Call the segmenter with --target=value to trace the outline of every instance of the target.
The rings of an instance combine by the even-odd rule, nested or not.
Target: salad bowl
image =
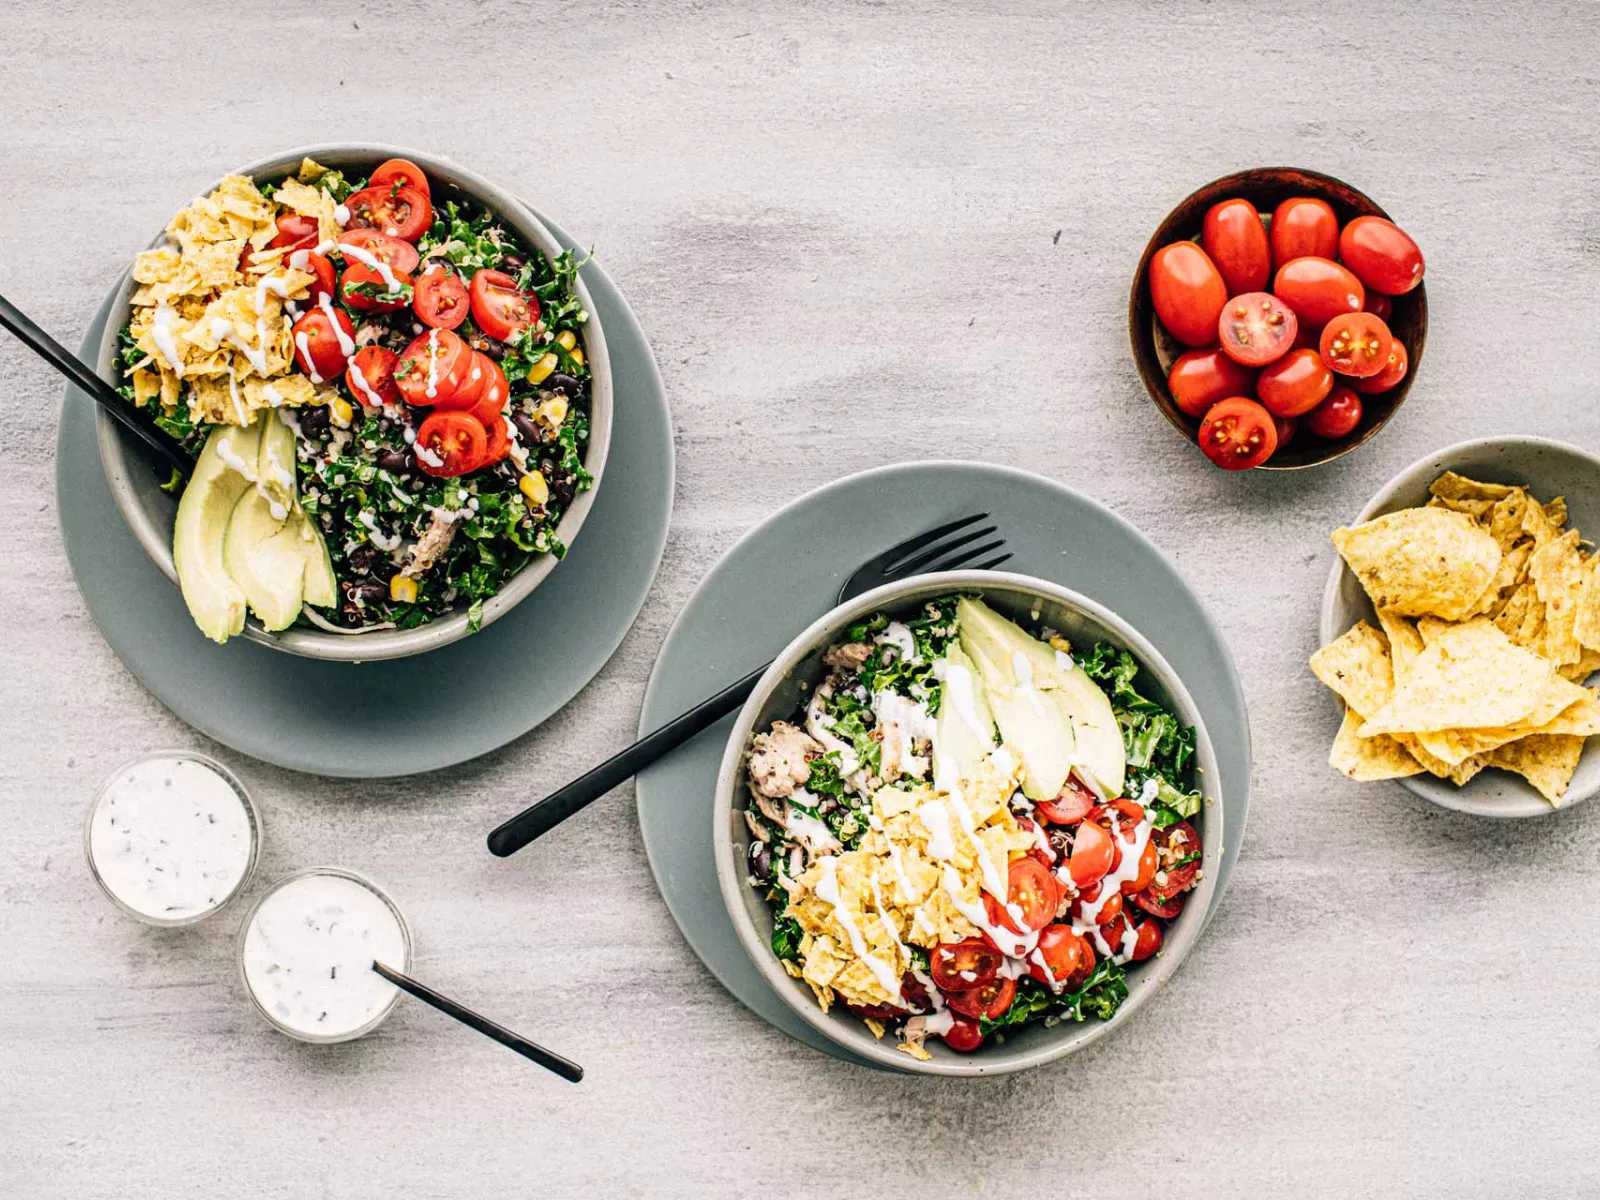
[[[557,555],[546,553],[535,557],[472,615],[464,606],[410,628],[335,630],[297,624],[280,632],[268,632],[253,615],[245,622],[242,637],[280,651],[320,660],[355,662],[403,658],[451,644],[508,613],[542,583],[558,565]],[[409,159],[427,172],[436,200],[469,202],[495,213],[509,232],[553,261],[563,251],[562,244],[514,195],[448,160],[419,150],[368,144],[342,143],[295,148],[246,165],[235,172],[264,183],[292,175],[306,157],[335,170],[363,175],[391,157]],[[172,545],[178,499],[162,488],[168,473],[104,411],[97,412],[97,443],[112,497],[142,549],[175,586],[179,583]],[[592,376],[589,444],[583,461],[594,485],[576,493],[553,532],[570,548],[594,505],[609,450],[614,413],[612,371],[598,314],[582,278],[575,276],[572,288],[589,316],[583,332],[585,353]],[[118,333],[129,323],[136,284],[130,270],[114,293],[95,365],[98,374],[115,387],[124,384]],[[149,246],[161,245],[165,235],[158,235]]]
[[[782,1002],[824,1037],[850,1053],[882,1067],[917,1074],[966,1077],[1003,1074],[1050,1063],[1095,1042],[1131,1018],[1175,972],[1201,934],[1217,880],[1223,848],[1223,807],[1215,785],[1220,776],[1215,753],[1197,708],[1179,676],[1144,637],[1110,610],[1081,594],[1042,579],[1007,572],[965,570],[918,576],[881,587],[831,610],[796,637],[774,660],[735,720],[719,767],[713,809],[713,850],[721,897],[743,949]],[[772,949],[775,920],[772,908],[750,881],[749,856],[753,835],[744,815],[748,752],[753,735],[801,708],[829,671],[822,658],[852,624],[875,612],[906,620],[927,601],[955,593],[978,596],[1001,616],[1028,626],[1050,626],[1077,647],[1103,643],[1130,652],[1139,665],[1136,688],[1194,730],[1194,779],[1204,801],[1192,819],[1202,838],[1202,857],[1194,893],[1168,929],[1160,953],[1127,971],[1127,996],[1108,1019],[1036,1023],[1009,1030],[972,1053],[958,1053],[930,1038],[926,1060],[899,1051],[891,1037],[880,1039],[840,1001],[824,1013],[807,983],[790,975]]]

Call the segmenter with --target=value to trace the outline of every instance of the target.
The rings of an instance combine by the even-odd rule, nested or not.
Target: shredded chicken
[[[401,572],[405,577],[418,578],[429,569],[448,549],[455,535],[456,525],[454,514],[441,510],[435,510],[430,525],[413,547],[410,560]]]
[[[832,646],[825,653],[823,659],[825,665],[835,670],[850,671],[858,670],[872,653],[873,647],[866,643],[845,643]]]
[[[823,747],[804,731],[793,725],[776,721],[770,732],[757,735],[753,740],[748,766],[749,785],[756,795],[772,798],[785,798],[793,794],[795,788],[804,785],[810,778],[809,762],[823,753]]]

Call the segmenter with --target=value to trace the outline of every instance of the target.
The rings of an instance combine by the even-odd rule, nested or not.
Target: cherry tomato
[[[474,410],[483,398],[493,377],[492,360],[476,351],[469,351],[471,358],[467,368],[454,389],[446,396],[441,396],[435,403],[436,409],[465,411]]]
[[[920,1011],[925,1011],[932,1007],[931,1000],[927,989],[912,971],[908,970],[902,974],[900,994],[905,1002]]]
[[[1217,348],[1187,351],[1174,362],[1168,377],[1169,390],[1177,407],[1188,416],[1199,418],[1216,402],[1229,396],[1254,393],[1255,372],[1241,365]]]
[[[1127,798],[1117,798],[1097,807],[1088,814],[1088,819],[1110,832],[1117,832],[1122,842],[1132,844],[1137,840],[1136,825],[1147,818],[1145,811],[1138,802]]]
[[[372,174],[367,185],[372,188],[398,186],[412,188],[431,200],[431,189],[427,177],[421,168],[409,160],[402,158],[392,158],[381,164]]]
[[[1155,830],[1152,839],[1157,848],[1157,875],[1149,886],[1149,892],[1158,898],[1174,896],[1190,887],[1199,869],[1199,858],[1184,862],[1201,851],[1201,843],[1197,830],[1187,821],[1180,821],[1172,825]]]
[[[503,414],[509,391],[508,383],[499,365],[486,355],[474,352],[474,367],[483,372],[485,378],[481,393],[470,411],[492,434],[495,426],[504,427],[506,419]]]
[[[1162,325],[1176,340],[1190,346],[1206,346],[1216,341],[1218,318],[1227,299],[1227,289],[1219,272],[1204,251],[1196,243],[1181,241],[1160,248],[1151,259],[1149,281],[1154,308]]]
[[[414,272],[419,265],[420,255],[413,244],[369,228],[350,228],[341,233],[338,239],[338,247],[346,257],[369,267],[374,267],[374,262],[382,262],[399,271]]]
[[[1054,800],[1037,802],[1034,809],[1044,820],[1060,825],[1070,825],[1081,821],[1097,803],[1096,797],[1090,792],[1074,777],[1069,777],[1061,792]]]
[[[1349,387],[1341,386],[1334,389],[1326,400],[1311,412],[1307,419],[1307,426],[1312,433],[1323,439],[1335,440],[1345,437],[1354,430],[1361,420],[1362,404],[1358,395]]]
[[[1275,416],[1295,417],[1310,411],[1326,397],[1334,386],[1333,375],[1317,351],[1309,349],[1293,350],[1263,370],[1257,382],[1257,395],[1262,405]]]
[[[1153,836],[1145,842],[1138,864],[1138,874],[1131,880],[1126,880],[1119,886],[1124,895],[1129,895],[1142,891],[1149,885],[1157,870],[1158,854]]]
[[[1069,869],[1073,884],[1081,890],[1093,885],[1111,870],[1117,850],[1109,833],[1099,826],[1085,820],[1078,825],[1074,834]]]
[[[1059,891],[1049,871],[1034,858],[1024,857],[1011,862],[1008,869],[1007,902],[1003,906],[991,894],[985,893],[984,900],[989,922],[1019,934],[1041,929],[1050,922],[1060,901]],[[1020,910],[1020,916],[1013,913],[1013,909]]]
[[[1337,252],[1339,243],[1338,220],[1331,206],[1322,200],[1309,197],[1294,197],[1280,203],[1273,215],[1269,236],[1273,265],[1278,268],[1296,258],[1311,256],[1332,259]]]
[[[1201,245],[1222,277],[1230,295],[1260,291],[1266,287],[1270,274],[1271,255],[1267,233],[1257,210],[1249,201],[1235,198],[1218,203],[1208,211],[1203,221]]]
[[[1073,919],[1080,922],[1090,918],[1101,926],[1114,920],[1123,912],[1123,896],[1121,890],[1102,901],[1102,888],[1105,884],[1103,879],[1080,891],[1070,909]]]
[[[1409,364],[1407,351],[1403,343],[1397,338],[1391,338],[1389,355],[1382,369],[1377,373],[1367,378],[1356,380],[1352,385],[1357,392],[1366,395],[1377,394],[1391,390],[1401,382],[1407,373]]]
[[[1229,470],[1242,470],[1252,468],[1268,460],[1276,449],[1276,431],[1271,414],[1257,402],[1243,397],[1230,397],[1213,406],[1202,422],[1198,437],[1199,448],[1217,465]]]
[[[947,994],[946,1001],[948,1008],[975,1020],[986,1017],[994,1021],[1005,1014],[1015,997],[1017,986],[1013,978],[997,978],[984,985]]]
[[[1392,296],[1409,292],[1421,282],[1425,269],[1423,257],[1417,245],[1406,233],[1384,218],[1369,215],[1357,217],[1347,224],[1339,236],[1338,251],[1340,260],[1370,289]]]
[[[476,272],[471,280],[470,295],[472,315],[479,328],[489,336],[501,341],[509,341],[538,320],[540,309],[537,297],[519,291],[512,276],[501,271],[484,269]]]
[[[353,352],[353,328],[349,317],[344,311],[330,306],[334,317],[330,319],[328,310],[318,307],[305,312],[292,326],[292,337],[297,362],[315,383],[338,377],[344,370],[348,356]]]
[[[1110,947],[1113,956],[1122,957],[1126,952],[1124,948],[1128,940],[1128,936],[1132,929],[1132,921],[1125,913],[1119,912],[1114,919],[1100,926],[1097,931],[1104,944]]]
[[[510,437],[506,427],[506,419],[497,417],[492,423],[486,426],[487,445],[482,459],[477,468],[494,465],[508,456],[510,447]]]
[[[1043,966],[1030,954],[1029,972],[1032,977],[1048,986],[1053,982],[1058,985],[1066,982],[1080,967],[1087,951],[1092,955],[1085,940],[1066,924],[1051,924],[1041,931],[1037,944],[1037,957],[1043,959]]]
[[[976,1050],[982,1045],[984,1038],[978,1023],[957,1017],[947,1031],[942,1035],[945,1043],[952,1050],[963,1053],[968,1053]]]
[[[1181,892],[1168,896],[1149,889],[1131,896],[1132,902],[1147,913],[1165,919],[1173,919],[1181,913],[1186,903],[1186,893]]]
[[[1281,450],[1293,440],[1298,428],[1298,423],[1296,419],[1274,416],[1274,422],[1277,433],[1278,447]]]
[[[319,242],[320,225],[316,219],[291,212],[280,215],[275,222],[278,231],[268,244],[268,248],[284,247],[290,250],[305,248],[314,248]]]
[[[1368,290],[1363,307],[1363,311],[1370,312],[1379,317],[1387,323],[1391,320],[1393,309],[1393,303],[1392,298],[1379,292]]]
[[[981,937],[972,937],[959,942],[939,944],[930,954],[930,974],[936,986],[943,991],[952,992],[967,990],[988,984],[997,977],[1002,961],[1002,954]]]
[[[299,249],[285,257],[290,268],[311,274],[314,278],[308,286],[308,293],[305,302],[307,306],[316,304],[320,296],[325,294],[336,299],[336,271],[332,262],[325,256],[310,250]]]
[[[436,267],[423,272],[415,281],[414,308],[419,319],[426,325],[446,329],[455,329],[464,322],[471,309],[466,286],[454,271]]]
[[[892,1021],[904,1015],[904,1011],[887,1004],[860,1005],[846,1001],[845,1006],[851,1013],[865,1020],[869,1019],[884,1022]]]
[[[429,197],[411,186],[369,187],[350,195],[345,204],[351,215],[346,228],[370,228],[408,242],[414,242],[426,232],[434,219]]]
[[[398,401],[399,393],[394,380],[394,371],[399,356],[393,351],[380,346],[370,345],[358,350],[347,367],[345,378],[351,392],[363,407],[377,407]]]
[[[1163,933],[1160,925],[1155,920],[1146,920],[1135,925],[1136,940],[1131,958],[1135,962],[1147,960],[1152,957],[1160,950],[1163,940]]]
[[[415,339],[402,351],[394,371],[394,378],[404,400],[410,405],[433,406],[443,400],[448,401],[462,385],[471,367],[473,352],[456,333],[446,330],[434,330]]]
[[[340,278],[339,287],[340,299],[350,308],[365,312],[389,312],[405,307],[408,295],[404,290],[390,291],[390,280],[380,272],[357,262],[346,267]],[[410,288],[414,290],[414,282],[410,273],[389,267],[393,281],[403,289]]]
[[[1366,378],[1376,375],[1388,365],[1392,337],[1385,323],[1373,313],[1357,312],[1334,318],[1323,330],[1320,346],[1322,360],[1329,368],[1344,375]]]
[[[1272,292],[1295,312],[1302,326],[1322,327],[1339,315],[1361,311],[1365,298],[1365,291],[1359,280],[1345,268],[1329,259],[1318,257],[1303,257],[1291,261],[1280,267],[1274,281]]]
[[[1223,352],[1236,362],[1248,367],[1260,367],[1279,359],[1290,350],[1298,330],[1298,320],[1295,313],[1280,300],[1266,292],[1255,292],[1233,297],[1227,301],[1219,318],[1218,334]]]
[[[467,414],[458,412],[433,412],[426,418],[418,429],[415,443],[418,463],[422,470],[437,477],[455,477],[476,469],[481,464],[487,445],[487,436],[483,426]]]

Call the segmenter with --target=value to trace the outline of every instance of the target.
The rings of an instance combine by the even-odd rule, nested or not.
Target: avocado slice
[[[971,776],[984,757],[996,747],[995,724],[981,675],[972,660],[957,643],[951,643],[936,670],[942,682],[942,696],[936,727],[934,774],[939,783]]]
[[[320,530],[298,506],[295,470],[295,439],[293,429],[286,423],[268,413],[257,461],[257,475],[259,486],[269,500],[287,509],[287,527],[281,536],[287,546],[291,542],[304,561],[303,602],[316,607],[331,607],[338,601],[337,584],[327,547]]]
[[[255,472],[258,486],[269,501],[281,507],[284,511],[278,515],[280,520],[287,519],[289,509],[294,507],[297,493],[295,475],[295,437],[293,429],[271,412],[262,414],[263,430],[256,460]]]
[[[245,593],[229,574],[224,559],[225,533],[240,497],[254,485],[229,462],[254,463],[259,446],[260,426],[246,428],[220,427],[210,435],[199,456],[189,482],[180,500],[174,527],[174,561],[185,602],[199,629],[218,644],[243,631],[246,607]]]
[[[266,496],[253,486],[238,499],[225,534],[224,560],[227,570],[243,592],[250,608],[268,631],[279,631],[294,623],[302,607],[306,560],[299,547],[298,529],[292,527],[281,505]]]
[[[290,515],[289,528],[294,531],[298,549],[305,561],[304,576],[304,603],[316,607],[331,607],[336,605],[338,600],[337,584],[328,550],[321,532],[306,514],[296,505]]]
[[[1035,638],[979,600],[964,597],[958,603],[959,646],[976,664],[1002,737],[1019,752],[1024,766],[1023,792],[1033,800],[1048,800],[1058,796],[1074,766],[1087,773],[1109,795],[1119,795],[1125,782],[1126,756],[1119,728],[1107,697],[1072,660]]]

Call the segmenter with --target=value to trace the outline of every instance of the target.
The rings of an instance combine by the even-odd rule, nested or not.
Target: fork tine
[[[950,533],[987,518],[988,512],[972,515],[946,524],[896,544],[877,556],[867,561],[857,568],[857,574],[868,572],[886,573],[889,566],[909,554],[913,554]]]
[[[966,534],[951,541],[938,544],[911,560],[894,564],[885,569],[885,574],[895,578],[919,573],[928,564],[978,539],[995,533],[997,527],[991,525]]]
[[[935,564],[928,572],[953,570],[965,565],[984,555],[1005,547],[1004,539],[1000,539],[972,549],[952,559]]]
[[[984,563],[979,564],[973,569],[982,570],[993,570],[1013,557],[1012,553],[1008,553]]]

